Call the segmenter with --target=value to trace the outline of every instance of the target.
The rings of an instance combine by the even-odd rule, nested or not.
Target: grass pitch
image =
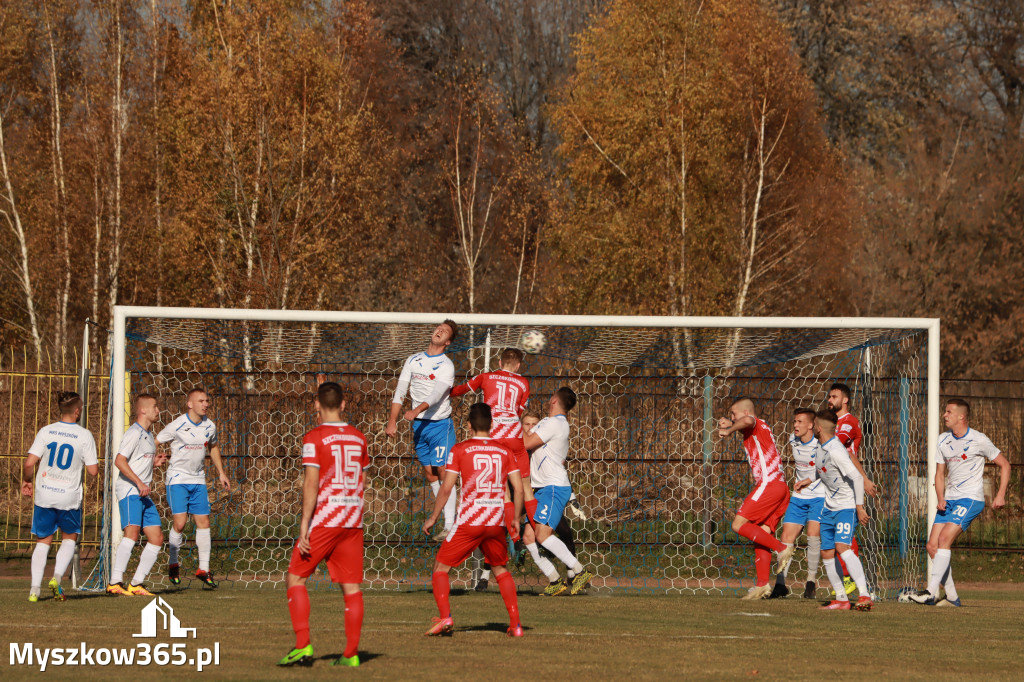
[[[343,597],[339,591],[311,591],[313,643],[318,659],[312,669],[278,669],[274,665],[294,644],[283,590],[229,588],[209,592],[196,588],[163,594],[184,627],[197,627],[197,639],[187,641],[188,648],[220,646],[220,664],[201,673],[211,679],[277,680],[358,679],[493,679],[499,677],[578,680],[759,678],[795,680],[896,678],[929,680],[958,678],[1021,679],[1024,661],[1018,635],[1024,628],[1024,585],[965,585],[959,589],[965,608],[949,609],[885,602],[869,613],[817,611],[817,603],[801,599],[749,602],[730,597],[595,595],[551,598],[522,594],[519,603],[527,636],[516,641],[505,637],[506,613],[495,586],[489,593],[452,593],[455,636],[438,640],[422,636],[436,610],[430,592],[365,592],[366,611],[360,649],[363,666],[357,670],[330,667],[343,648]],[[155,641],[131,637],[140,631],[140,612],[150,599],[71,593],[66,603],[53,603],[46,588],[40,603],[28,603],[26,579],[0,579],[0,639],[5,643],[0,675],[5,680],[38,678],[38,667],[11,666],[9,644],[31,642],[37,647],[134,647],[140,642],[181,642],[161,636]],[[184,678],[197,675],[193,668],[120,666],[49,667],[51,677],[84,679]]]

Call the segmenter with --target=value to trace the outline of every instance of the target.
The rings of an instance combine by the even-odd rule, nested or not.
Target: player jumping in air
[[[210,405],[209,395],[203,388],[193,388],[187,395],[186,412],[174,419],[158,434],[156,440],[161,443],[169,443],[171,452],[165,477],[166,495],[172,515],[172,525],[168,545],[168,578],[173,585],[180,585],[179,551],[184,541],[182,532],[191,513],[196,526],[196,545],[199,557],[199,567],[195,575],[206,587],[217,588],[210,567],[212,543],[210,531],[210,505],[206,482],[205,459],[208,452],[217,472],[219,482],[225,491],[230,489],[230,482],[224,472],[215,424],[206,416]]]
[[[288,606],[296,639],[295,648],[279,661],[278,666],[311,666],[314,661],[309,628],[310,603],[306,583],[322,560],[326,562],[332,582],[341,584],[345,602],[344,617],[346,644],[343,654],[332,665],[359,667],[358,648],[364,611],[362,593],[364,546],[363,540],[364,470],[369,464],[366,438],[361,432],[342,420],[345,403],[342,387],[334,382],[324,382],[318,387],[315,402],[320,424],[304,436],[302,450],[302,511],[298,539],[293,550],[286,579]]]
[[[820,531],[819,520],[824,501],[825,492],[816,474],[815,459],[819,444],[813,433],[816,412],[808,408],[799,408],[794,411],[793,422],[793,434],[790,441],[793,456],[796,481],[809,479],[811,483],[792,494],[784,517],[781,541],[788,546],[793,546],[801,531],[805,526],[807,531],[807,577],[803,598],[813,599],[816,591],[816,580],[820,558]],[[790,592],[786,584],[786,571],[778,575],[770,598],[786,597]]]
[[[90,432],[78,424],[84,403],[77,392],[62,392],[57,394],[57,404],[61,417],[60,421],[44,427],[36,435],[23,465],[22,494],[35,497],[31,532],[38,538],[31,559],[30,603],[38,601],[49,549],[57,529],[62,531],[62,541],[56,556],[53,576],[49,583],[55,601],[66,601],[61,582],[73,558],[77,537],[81,530],[82,510],[82,471],[84,467],[90,476],[97,476],[98,462],[94,439]]]
[[[119,472],[115,485],[115,492],[118,499],[123,536],[116,550],[114,565],[106,591],[111,594],[126,596],[153,596],[143,585],[158,556],[164,541],[159,514],[151,496],[151,485],[154,466],[162,466],[165,458],[156,456],[156,445],[149,428],[159,419],[160,409],[154,396],[143,392],[134,399],[135,423],[127,430],[121,440],[114,463]],[[124,576],[134,547],[142,532],[146,535],[147,543],[141,553],[137,569],[131,582],[125,585]]]
[[[407,359],[400,374],[385,432],[390,437],[397,435],[397,420],[407,393],[413,406],[405,412],[404,418],[412,422],[413,442],[416,456],[436,498],[440,488],[439,478],[456,439],[451,417],[450,393],[454,382],[454,364],[445,354],[445,350],[458,337],[458,326],[453,320],[445,320],[434,329],[427,351],[414,354]],[[445,527],[450,530],[455,520],[455,498],[450,498],[449,505],[444,509]],[[434,538],[440,540],[443,535],[439,533]]]
[[[568,590],[574,596],[585,589],[593,577],[553,532],[561,520],[573,492],[565,466],[569,448],[569,427],[567,416],[576,404],[576,394],[568,387],[560,387],[548,402],[549,416],[541,421],[524,439],[526,449],[533,452],[531,459],[531,478],[537,505],[532,526],[526,526],[523,540],[536,564],[550,581],[544,592],[545,596],[556,596]],[[567,566],[569,583],[562,579],[553,563],[540,555],[538,543]]]
[[[728,418],[724,417],[719,420],[719,435],[723,438],[740,431],[756,486],[745,499],[732,523],[732,530],[755,543],[756,583],[742,599],[763,599],[773,591],[769,582],[771,551],[777,552],[776,573],[785,574],[794,552],[794,546],[784,544],[774,537],[776,527],[786,510],[789,499],[789,490],[782,472],[780,459],[771,430],[763,420],[757,418],[752,400],[743,396],[736,399],[730,408]]]
[[[1005,496],[1011,473],[1011,465],[987,436],[969,427],[970,407],[966,401],[955,398],[947,401],[943,417],[945,426],[950,430],[940,437],[937,448],[935,483],[938,513],[934,520],[926,548],[933,561],[927,589],[910,596],[911,600],[920,604],[960,607],[961,603],[954,584],[950,568],[951,548],[956,539],[984,509],[983,471],[986,464],[992,462],[1000,467],[1000,484],[992,503],[993,510],[1005,506]],[[945,586],[945,600],[939,600],[940,584]]]
[[[454,628],[449,601],[450,586],[449,573],[452,567],[459,566],[478,546],[492,568],[509,615],[508,636],[523,637],[519,616],[515,582],[507,569],[506,516],[503,506],[507,479],[514,489],[514,519],[522,512],[523,484],[513,456],[510,451],[488,435],[492,430],[491,407],[484,403],[475,403],[469,410],[470,439],[455,445],[433,511],[422,527],[425,533],[430,532],[441,513],[443,506],[452,494],[457,480],[462,479],[457,521],[438,551],[432,574],[433,593],[439,612],[426,636],[451,635]],[[515,540],[518,536],[518,528],[514,524],[507,529]]]
[[[870,610],[874,602],[868,592],[863,566],[850,547],[858,521],[863,524],[870,520],[864,508],[864,483],[861,474],[853,464],[849,453],[836,436],[837,417],[832,409],[817,412],[815,423],[821,444],[815,464],[820,482],[825,491],[825,501],[820,520],[821,551],[827,573],[837,598],[821,608],[825,610],[850,610],[850,603],[833,559],[837,553],[842,556],[859,592],[859,598],[855,608],[862,611]],[[797,482],[793,489],[799,491],[813,484],[812,479],[804,479]]]

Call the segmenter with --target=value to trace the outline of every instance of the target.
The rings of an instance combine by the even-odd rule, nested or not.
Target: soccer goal
[[[572,386],[580,400],[573,414],[569,471],[583,516],[570,518],[578,555],[597,575],[593,588],[715,594],[736,594],[753,584],[752,547],[732,531],[729,522],[751,486],[750,471],[738,439],[719,440],[715,424],[737,395],[750,395],[772,429],[790,478],[792,473],[788,440],[793,409],[804,406],[820,408],[833,381],[853,387],[852,407],[865,433],[860,458],[882,493],[867,503],[872,522],[857,529],[861,554],[872,590],[881,598],[917,581],[926,563],[924,544],[934,508],[931,458],[939,427],[938,319],[725,318],[451,315],[462,328],[450,351],[459,381],[494,366],[502,348],[517,345],[525,331],[541,331],[548,341],[540,354],[527,355],[521,371],[532,383],[532,408],[545,414],[547,397],[562,384]],[[316,423],[312,402],[319,373],[344,385],[349,393],[347,419],[368,435],[371,456],[365,513],[366,583],[371,588],[406,589],[428,585],[436,546],[419,528],[434,500],[414,456],[407,425],[391,440],[383,432],[398,373],[406,356],[426,349],[432,329],[446,316],[435,314],[117,307],[114,318],[108,455],[130,422],[131,396],[144,391],[161,396],[162,425],[183,411],[186,391],[200,385],[208,391],[232,490],[211,488],[214,572],[236,586],[273,587],[283,583],[300,511],[300,437]],[[93,574],[93,586],[100,586],[121,533],[108,456],[104,557]],[[519,584],[543,584],[529,557],[516,574]],[[192,526],[181,558],[184,577],[195,566]],[[162,472],[157,473],[152,489],[167,525]],[[473,399],[468,396],[452,401],[457,427]],[[800,538],[793,570],[802,575],[805,537]],[[453,576],[455,585],[470,583],[469,566]],[[159,585],[165,554],[152,575]]]

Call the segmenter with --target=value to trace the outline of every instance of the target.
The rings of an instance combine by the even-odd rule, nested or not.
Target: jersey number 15
[[[357,488],[361,469],[361,448],[357,445],[332,445],[331,450],[335,464],[335,482],[347,488]]]

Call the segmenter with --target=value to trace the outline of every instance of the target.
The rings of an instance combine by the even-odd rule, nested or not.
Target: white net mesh
[[[753,584],[753,547],[731,530],[730,521],[751,486],[751,474],[738,439],[719,440],[713,427],[734,396],[750,395],[773,431],[790,477],[792,460],[787,443],[793,408],[820,407],[833,380],[853,387],[853,412],[860,418],[864,436],[861,460],[882,493],[867,505],[873,522],[857,529],[870,587],[880,598],[916,581],[924,562],[926,446],[926,331],[881,329],[736,329],[534,326],[526,318],[522,325],[466,327],[449,350],[459,382],[495,363],[497,354],[531,328],[547,335],[544,352],[526,357],[521,373],[529,379],[536,407],[561,385],[571,385],[580,400],[569,420],[573,427],[568,468],[585,520],[571,518],[577,556],[597,574],[592,587],[699,593],[739,592]],[[415,458],[407,427],[390,441],[382,432],[403,359],[426,348],[433,325],[129,319],[126,337],[126,379],[130,395],[145,391],[161,395],[165,423],[183,411],[186,391],[199,385],[208,389],[232,491],[222,492],[210,484],[214,544],[213,571],[236,585],[267,587],[282,584],[300,512],[300,446],[302,435],[316,423],[311,401],[318,372],[345,385],[350,395],[346,417],[368,435],[372,464],[368,472],[366,512],[366,584],[376,588],[404,588],[428,584],[437,546],[419,529],[434,500]],[[519,585],[539,586],[546,582],[529,559],[516,575]],[[184,576],[195,566],[192,526],[182,557]],[[161,471],[152,485],[164,519],[168,518]],[[452,402],[457,426],[474,397],[470,395]],[[789,576],[804,581],[804,552],[800,548]],[[469,566],[453,574],[453,584],[469,584]],[[151,577],[159,585],[164,555]]]

